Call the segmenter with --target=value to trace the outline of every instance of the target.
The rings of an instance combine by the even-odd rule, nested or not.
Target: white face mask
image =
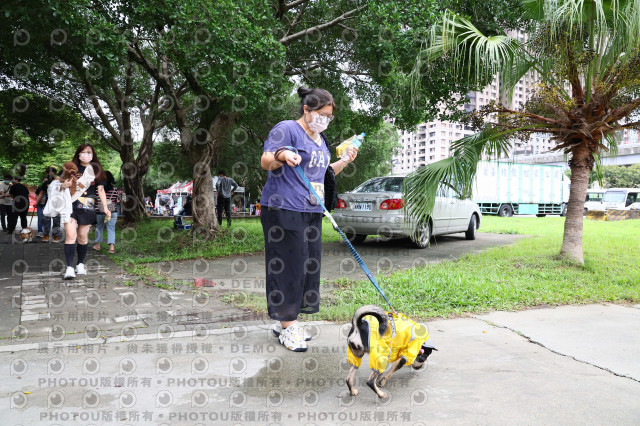
[[[84,163],[88,163],[91,162],[92,158],[92,154],[90,153],[82,153],[80,154],[79,155],[79,160]]]
[[[322,116],[316,113],[312,112],[311,111],[312,121],[307,123],[311,131],[315,133],[319,133],[323,131],[327,128],[330,121],[330,118]]]

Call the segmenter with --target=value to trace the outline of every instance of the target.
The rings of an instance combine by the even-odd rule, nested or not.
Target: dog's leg
[[[406,358],[400,357],[394,364],[389,370],[389,371],[380,376],[378,383],[380,387],[384,387],[386,383],[386,382],[393,374],[404,366],[406,362]]]
[[[346,383],[349,389],[352,396],[357,396],[359,391],[355,388],[354,383],[354,378],[358,369],[359,368],[352,365],[349,371],[346,381]]]
[[[367,382],[367,385],[377,394],[379,398],[385,398],[387,397],[386,393],[379,389],[377,384],[378,378],[381,374],[376,371],[372,371],[372,372]]]

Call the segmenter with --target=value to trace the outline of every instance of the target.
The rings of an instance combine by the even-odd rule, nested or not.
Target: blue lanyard
[[[351,243],[346,236],[340,229],[335,221],[325,206],[321,198],[314,189],[310,181],[301,167],[298,165],[294,167],[312,194],[317,200],[322,208],[324,216],[327,217],[332,224],[334,228],[340,235],[354,257],[368,278],[389,306],[392,312],[396,312],[382,290],[374,277]],[[293,147],[287,146],[288,149],[298,154],[298,150]]]

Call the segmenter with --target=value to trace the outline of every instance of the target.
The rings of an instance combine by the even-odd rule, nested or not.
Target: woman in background
[[[107,204],[107,208],[111,213],[111,218],[106,222],[107,232],[107,241],[109,245],[109,253],[114,253],[116,236],[115,231],[115,227],[120,208],[121,191],[115,187],[115,180],[111,172],[105,170],[106,180],[105,191]],[[96,208],[96,224],[95,237],[93,249],[99,251],[101,248],[100,244],[103,240],[103,233],[105,226],[105,221],[106,215],[100,212],[106,211],[99,199]]]

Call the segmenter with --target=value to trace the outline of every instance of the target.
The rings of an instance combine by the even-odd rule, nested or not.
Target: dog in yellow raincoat
[[[352,327],[348,336],[348,361],[351,365],[346,382],[349,388],[351,395],[356,396],[358,392],[354,385],[355,374],[361,363],[365,353],[369,353],[369,364],[372,372],[366,384],[381,398],[386,398],[387,394],[380,389],[395,372],[405,365],[409,365],[416,370],[421,369],[428,357],[435,348],[429,341],[429,334],[426,327],[411,320],[403,314],[385,312],[382,308],[374,305],[365,305],[356,310],[352,322]],[[389,363],[394,363],[388,372],[384,373]]]

